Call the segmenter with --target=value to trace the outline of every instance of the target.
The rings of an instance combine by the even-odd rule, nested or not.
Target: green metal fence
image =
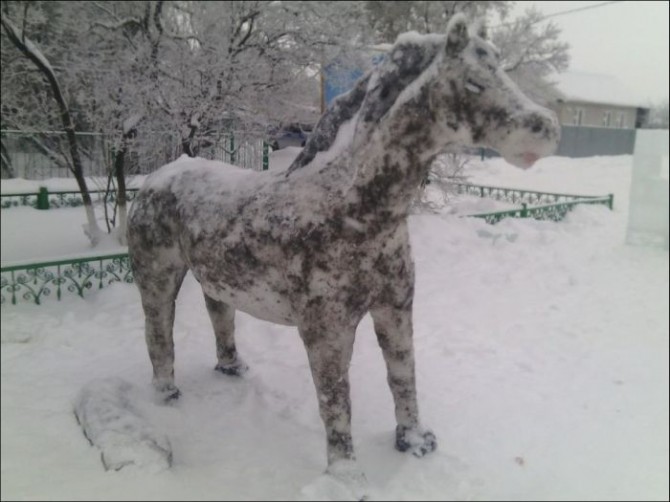
[[[592,198],[556,204],[550,204],[532,207],[528,207],[527,203],[522,203],[522,207],[518,209],[488,213],[466,215],[466,217],[472,217],[481,218],[490,224],[495,224],[507,217],[524,218],[532,218],[538,220],[560,221],[573,209],[578,205],[583,204],[601,204],[606,205],[611,208],[612,202],[612,196],[597,198]]]
[[[497,200],[513,203],[540,204],[552,204],[587,199],[598,199],[611,196],[576,195],[511,188],[490,186],[456,182],[450,182],[449,185],[454,186],[458,194],[462,194],[493,198]]]
[[[613,193],[605,196],[579,195],[532,191],[528,190],[453,182],[449,184],[455,188],[456,193],[461,194],[492,198],[497,200],[515,204],[521,204],[521,208],[495,212],[466,215],[465,217],[475,217],[484,219],[487,223],[494,224],[507,217],[524,218],[531,218],[539,220],[561,221],[565,215],[578,205],[585,204],[601,204],[613,209]]]
[[[2,267],[0,271],[0,304],[34,303],[40,305],[43,299],[49,297],[55,297],[58,301],[65,295],[77,295],[83,298],[87,291],[100,289],[115,282],[133,283],[133,278],[127,253],[89,257]]]
[[[81,194],[78,190],[66,191],[49,191],[43,186],[38,193],[24,193],[0,194],[0,208],[5,209],[20,206],[28,206],[40,209],[58,208],[65,207],[77,207],[83,205],[83,200]],[[89,192],[93,201],[98,202],[104,201],[107,195],[107,202],[114,202],[116,197],[116,191],[93,190]],[[129,202],[136,197],[139,189],[126,189],[126,197]]]

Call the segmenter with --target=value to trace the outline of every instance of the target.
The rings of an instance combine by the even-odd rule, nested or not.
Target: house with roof
[[[555,75],[552,79],[555,83],[557,97],[552,107],[556,111],[561,125],[605,128],[632,129],[641,127],[647,119],[648,111],[617,78],[612,76],[592,73],[573,71],[569,71]]]
[[[619,155],[632,154],[635,146],[636,130],[646,125],[649,112],[616,77],[600,74],[575,71],[568,71],[549,77],[553,87],[545,100],[544,104],[556,112],[562,127],[562,134],[556,155],[572,157],[585,157],[597,155]]]

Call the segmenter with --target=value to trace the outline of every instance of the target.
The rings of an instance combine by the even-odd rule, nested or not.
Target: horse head
[[[496,47],[486,40],[483,31],[469,30],[464,15],[456,15],[449,23],[441,57],[436,58],[436,77],[429,91],[438,127],[446,127],[449,133],[445,137],[456,135],[460,143],[470,146],[489,147],[499,152],[507,162],[522,168],[529,168],[537,159],[554,153],[560,138],[560,127],[555,113],[531,101],[506,74],[500,63],[500,54]]]
[[[560,136],[560,126],[553,112],[536,104],[526,97],[500,66],[499,51],[485,39],[484,31],[470,30],[463,14],[457,14],[448,24],[446,36],[437,34],[423,35],[413,32],[401,34],[383,62],[359,80],[349,92],[337,98],[320,119],[305,147],[287,171],[287,175],[309,164],[317,154],[330,149],[343,125],[355,118],[358,122],[355,135],[361,144],[368,144],[371,133],[389,118],[390,135],[386,136],[386,143],[422,152],[423,160],[430,160],[444,148],[456,146],[488,147],[497,151],[511,164],[524,168],[529,167],[539,158],[555,152]]]

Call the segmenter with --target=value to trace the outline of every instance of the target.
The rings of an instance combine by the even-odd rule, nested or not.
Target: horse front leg
[[[326,430],[327,442],[327,457],[329,466],[339,460],[355,460],[351,432],[351,413],[350,392],[348,371],[353,349],[354,330],[346,329],[340,332],[328,331],[323,328],[299,328],[300,334],[306,349],[314,384],[316,388],[320,414]]]
[[[352,355],[355,332],[355,327],[326,326],[319,322],[320,326],[300,326],[299,331],[306,349],[316,391],[320,414],[326,430],[328,467],[326,472],[343,483],[359,500],[363,497],[367,488],[367,482],[362,472],[358,469],[355,458],[351,432],[351,410],[350,391],[348,371]]]
[[[394,400],[397,425],[396,432],[395,447],[400,451],[411,451],[415,456],[420,457],[435,450],[437,445],[436,438],[432,432],[420,426],[416,389],[415,366],[413,343],[412,312],[411,300],[401,307],[393,306],[378,306],[370,311],[374,324],[374,329],[387,366],[387,380]]]
[[[215,370],[227,375],[240,376],[248,370],[248,366],[239,356],[236,349],[234,334],[234,325],[235,309],[231,306],[223,302],[213,299],[205,293],[204,296],[206,305],[215,335],[217,359]]]

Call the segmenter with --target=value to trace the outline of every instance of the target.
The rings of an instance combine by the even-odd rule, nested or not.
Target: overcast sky
[[[668,99],[669,77],[669,2],[633,1],[621,1],[586,10],[557,16],[550,19],[562,29],[562,39],[570,44],[570,69],[611,75],[617,77],[643,105]],[[601,1],[543,1],[539,2],[517,2],[512,15],[522,12],[531,5],[535,5],[546,15],[605,3]]]

